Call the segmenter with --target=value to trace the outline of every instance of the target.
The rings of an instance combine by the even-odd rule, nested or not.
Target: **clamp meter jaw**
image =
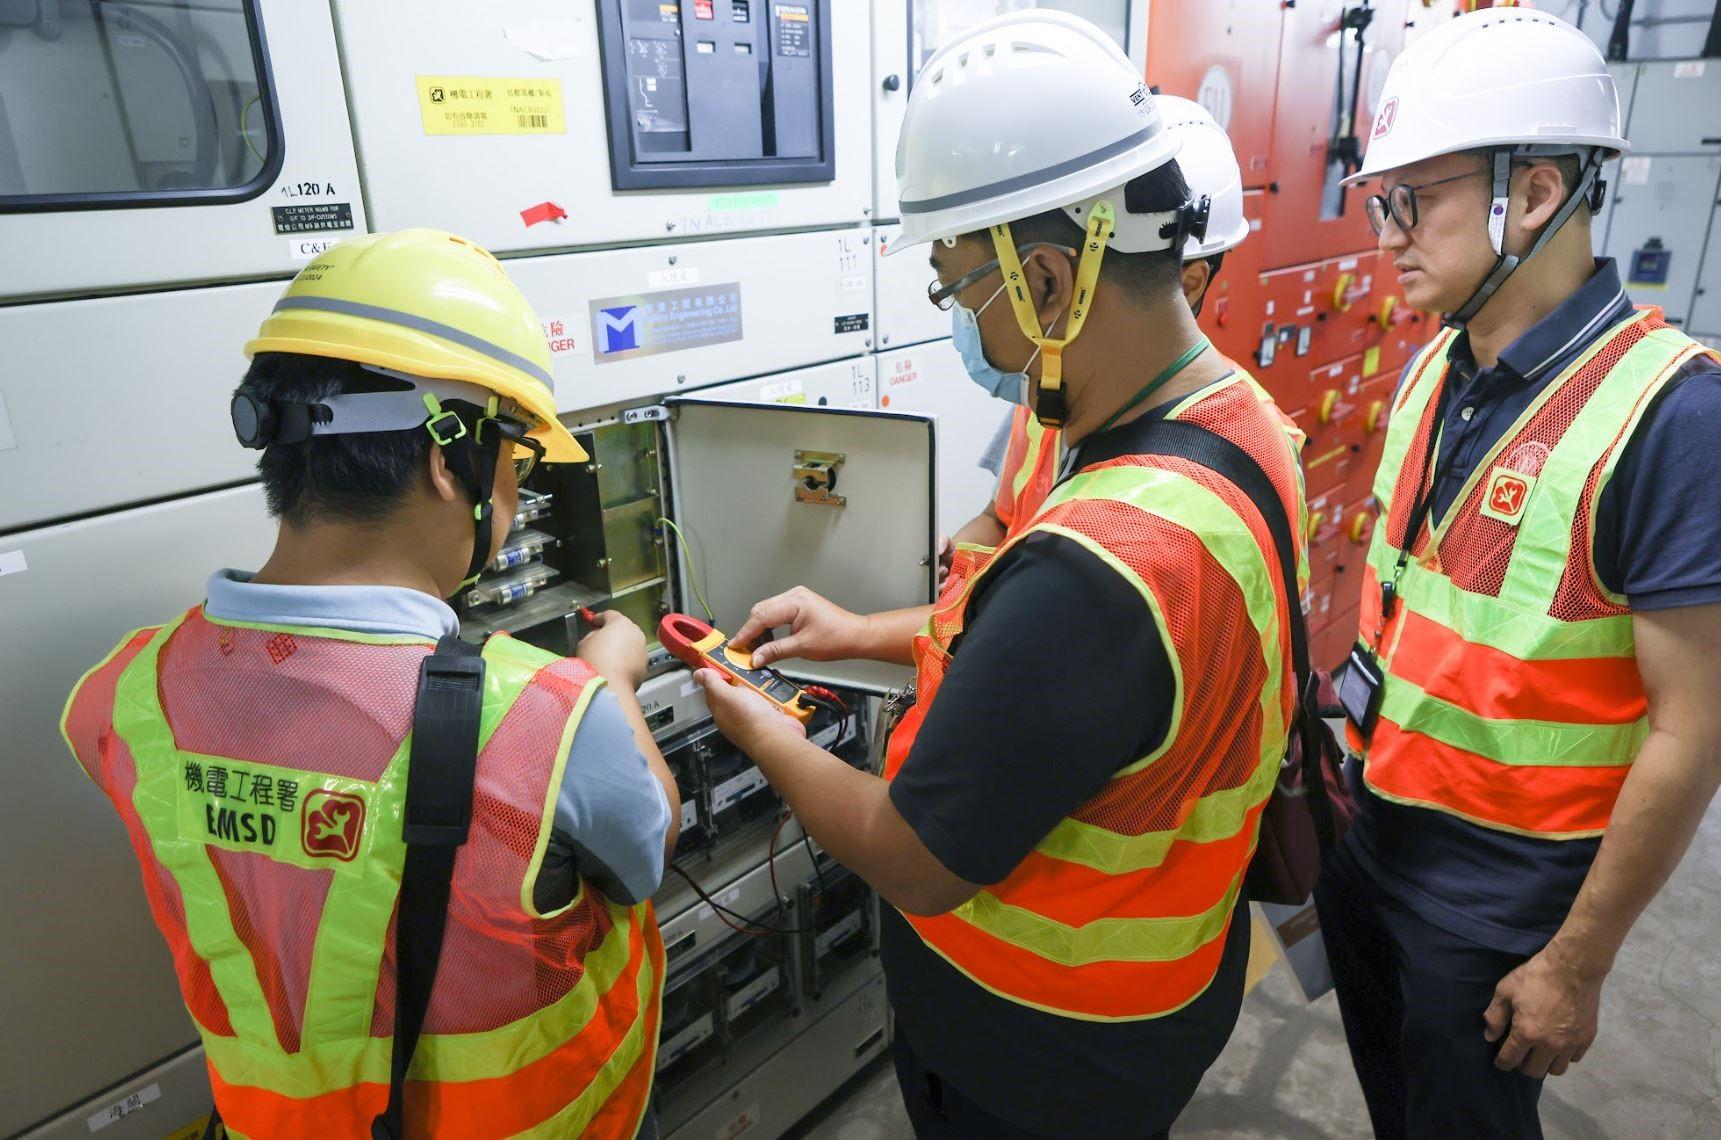
[[[707,623],[689,615],[672,613],[661,619],[658,630],[661,643],[669,653],[694,670],[708,668],[717,670],[729,684],[751,689],[764,697],[786,714],[805,724],[813,717],[817,707],[800,688],[770,668],[753,666],[751,653],[730,646],[728,636]]]

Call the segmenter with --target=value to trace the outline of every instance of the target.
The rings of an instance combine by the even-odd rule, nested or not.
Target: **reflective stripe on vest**
[[[1062,455],[1061,432],[1044,428],[1029,408],[1018,406],[1014,412],[1010,437],[993,505],[993,512],[1008,532],[1025,527],[1037,513],[1055,483]]]
[[[381,1009],[393,1008],[392,969],[385,960],[404,853],[401,832],[410,732],[371,780],[253,760],[241,746],[224,756],[187,750],[170,719],[163,706],[162,653],[183,629],[222,646],[248,634],[284,661],[308,645],[340,652],[382,650],[397,674],[432,647],[420,638],[369,637],[338,630],[211,623],[194,609],[120,664],[111,715],[113,736],[129,753],[137,782],[127,799],[103,763],[91,769],[124,816],[138,821],[152,855],[183,899],[184,927],[162,925],[171,946],[205,964],[231,1025],[231,1035],[199,1022],[219,1108],[237,1133],[264,1136],[363,1135],[386,1102],[392,1044]],[[472,836],[456,864],[450,926],[427,1024],[409,1073],[408,1121],[413,1133],[633,1136],[649,1095],[657,1038],[664,951],[648,903],[629,908],[603,899],[582,882],[570,904],[540,916],[531,904],[569,743],[599,683],[591,671],[504,636],[489,640]],[[228,880],[234,867],[275,868],[270,874],[327,876],[323,909],[305,920],[315,928],[299,1020],[286,1044],[278,1017],[284,949],[265,930],[291,937],[291,917],[271,912]],[[533,1007],[471,1032],[436,1032],[439,1022],[496,988]],[[517,963],[521,975],[494,985],[482,963]],[[411,693],[379,701],[378,710],[410,719]],[[524,867],[519,880],[494,881],[498,865],[497,854]],[[258,756],[280,745],[252,742]],[[292,715],[272,708],[260,720]],[[248,899],[256,915],[235,912]]]
[[[1379,723],[1366,749],[1353,731],[1369,787],[1391,801],[1440,810],[1497,830],[1554,839],[1596,836],[1604,831],[1625,777],[1648,731],[1646,696],[1636,666],[1631,614],[1624,599],[1607,592],[1595,575],[1592,538],[1599,499],[1630,436],[1661,387],[1704,348],[1662,322],[1658,311],[1642,311],[1619,322],[1546,386],[1477,466],[1437,526],[1404,536],[1424,448],[1431,433],[1454,335],[1439,337],[1415,363],[1394,410],[1375,487],[1381,513],[1365,570],[1359,619],[1362,638],[1372,645],[1381,624],[1380,582],[1393,574],[1401,542],[1415,544],[1398,588],[1400,605],[1381,633],[1379,652],[1386,676]]]
[[[1128,457],[1079,472],[1052,491],[1029,526],[1006,539],[998,554],[1037,533],[1056,534],[1083,547],[1121,576],[1142,599],[1171,652],[1175,689],[1171,724],[1157,751],[1119,769],[1106,787],[1055,827],[1008,877],[944,916],[905,916],[923,940],[976,983],[1011,1001],[1067,1016],[1095,1020],[1134,1020],[1171,1014],[1201,994],[1213,979],[1257,834],[1259,817],[1284,752],[1291,701],[1284,593],[1266,529],[1240,492],[1206,469],[1163,457]],[[996,558],[994,552],[967,546],[959,552],[928,627],[916,640],[917,701],[888,741],[885,776],[897,774],[936,695],[976,584]],[[1278,448],[1275,485],[1294,483],[1290,444],[1251,380],[1240,376],[1205,390],[1172,412],[1252,431],[1258,447]],[[1248,678],[1248,696],[1231,686]],[[1224,779],[1218,769],[1240,757]]]

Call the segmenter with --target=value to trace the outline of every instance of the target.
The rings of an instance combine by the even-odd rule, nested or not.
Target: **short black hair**
[[[1101,276],[1143,301],[1158,301],[1179,290],[1183,250],[1180,246],[1147,253],[1124,253],[1107,249],[1101,265]],[[1190,198],[1190,189],[1178,164],[1173,160],[1130,181],[1125,188],[1126,209],[1135,214],[1176,210]],[[1033,241],[1050,242],[1080,250],[1087,232],[1060,208],[1011,223],[1011,231],[1018,245]]]
[[[406,430],[332,435],[266,447],[258,464],[269,514],[297,528],[318,522],[378,522],[386,519],[402,504],[425,473],[432,439],[421,427]],[[311,402],[339,394],[397,390],[406,385],[349,361],[294,353],[266,352],[257,354],[242,382],[258,400]]]
[[[1562,177],[1564,198],[1568,198],[1577,191],[1585,168],[1585,156],[1577,154],[1536,155],[1515,155],[1512,161],[1514,168],[1525,168],[1546,163],[1554,165]],[[1482,148],[1470,152],[1483,160],[1486,169],[1491,171],[1494,151],[1488,148]],[[1574,215],[1590,216],[1595,211],[1579,209]]]
[[[1565,154],[1537,161],[1550,161],[1559,169],[1564,185],[1564,191],[1567,198],[1577,192],[1584,169],[1584,161],[1579,155]],[[1592,209],[1580,208],[1574,212],[1573,217],[1581,217],[1588,219],[1596,211]]]

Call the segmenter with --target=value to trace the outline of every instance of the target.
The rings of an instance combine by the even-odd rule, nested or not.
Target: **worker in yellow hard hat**
[[[472,1136],[537,1132],[628,1140],[657,1133],[648,1111],[665,959],[649,903],[677,834],[679,796],[634,696],[647,667],[643,633],[622,615],[606,613],[570,660],[498,635],[480,648],[463,644],[448,599],[497,555],[515,512],[519,482],[538,459],[583,460],[587,455],[556,417],[548,348],[534,312],[488,251],[441,231],[414,230],[350,239],[323,253],[293,280],[246,350],[253,361],[231,404],[239,442],[262,451],[259,471],[279,538],[260,572],[216,571],[202,603],[164,625],[133,632],[80,682],[67,705],[63,731],[77,758],[122,816],[141,864],[144,886],[205,1048],[217,1111],[235,1133],[253,1136]]]

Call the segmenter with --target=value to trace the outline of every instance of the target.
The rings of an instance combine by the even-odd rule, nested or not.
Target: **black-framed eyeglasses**
[[[1374,233],[1380,235],[1389,216],[1402,231],[1410,231],[1419,221],[1417,192],[1459,180],[1485,174],[1489,171],[1479,169],[1418,185],[1398,184],[1385,193],[1371,196],[1365,201],[1365,211]]]
[[[510,419],[496,417],[483,419],[479,425],[479,444],[483,443],[485,426],[493,424],[502,437],[513,445],[514,452],[513,459],[517,483],[523,484],[545,454],[545,448],[542,443],[528,435],[530,428],[526,424]]]
[[[941,286],[936,279],[928,285],[927,294],[928,300],[941,311],[948,311],[954,306],[957,295],[999,269],[1001,264],[999,258],[993,258],[946,286]],[[1069,256],[1075,256],[1077,250],[1054,242],[1036,241],[1023,244],[1017,247],[1018,258],[1022,258],[1038,248],[1047,247],[1060,250]]]

